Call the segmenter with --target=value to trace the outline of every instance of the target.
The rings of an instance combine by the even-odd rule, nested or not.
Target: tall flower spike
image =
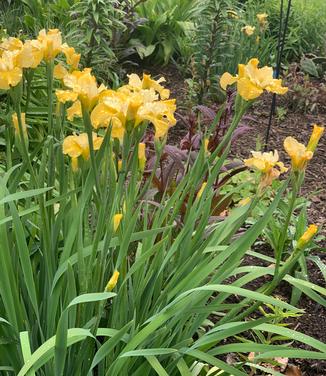
[[[288,88],[282,86],[282,79],[273,79],[273,68],[266,66],[262,68],[258,68],[259,60],[255,58],[249,61],[247,65],[239,64],[238,71],[238,75],[234,76],[227,72],[221,76],[220,83],[222,89],[226,90],[227,86],[237,83],[237,89],[240,96],[247,101],[252,100],[258,97],[266,90],[266,91],[278,94],[285,94],[288,90]]]
[[[252,168],[261,172],[262,176],[260,186],[262,188],[271,185],[273,180],[277,178],[283,173],[287,171],[287,169],[282,162],[279,162],[279,156],[277,150],[273,152],[268,152],[262,153],[253,151],[251,152],[253,157],[248,159],[245,159],[244,162],[246,166]]]

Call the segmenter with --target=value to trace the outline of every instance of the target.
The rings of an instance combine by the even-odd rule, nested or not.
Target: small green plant
[[[276,116],[277,121],[281,122],[286,119],[286,118],[288,111],[286,107],[281,106],[277,106],[276,109],[276,113],[275,118]]]
[[[204,6],[204,2],[197,0],[167,0],[163,1],[157,0],[148,0],[140,2],[136,9],[138,15],[147,21],[138,27],[131,42],[136,48],[141,58],[150,57],[150,61],[157,63],[167,64],[172,58],[179,54],[183,43],[183,39],[190,35],[193,35],[195,28],[194,20],[200,15]]]

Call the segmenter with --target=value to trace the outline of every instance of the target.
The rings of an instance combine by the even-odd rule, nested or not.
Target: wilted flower
[[[88,160],[90,155],[90,151],[87,133],[83,133],[79,135],[72,135],[68,136],[64,139],[63,146],[63,153],[69,155],[72,159],[72,168],[75,172],[78,168],[78,157],[82,156],[84,160]],[[93,144],[94,150],[99,150],[103,141],[103,137],[99,137],[95,132],[92,135],[93,140]]]
[[[310,225],[308,229],[305,232],[300,238],[298,241],[297,246],[300,249],[306,246],[312,239],[317,232],[318,231],[318,227],[317,226],[313,224],[314,225]]]
[[[324,131],[324,127],[321,127],[315,124],[314,123],[314,128],[307,147],[304,145],[298,142],[295,138],[291,137],[287,137],[284,141],[284,147],[288,155],[290,156],[293,170],[297,171],[300,170],[304,170],[308,162],[313,156],[313,154]]]
[[[115,270],[113,274],[107,284],[105,288],[106,293],[107,292],[111,292],[114,289],[117,284],[120,273],[116,270]]]
[[[0,89],[4,90],[8,90],[12,87],[18,85],[22,78],[22,70],[17,64],[17,51],[4,51],[0,59]]]
[[[220,82],[221,87],[225,90],[227,86],[237,83],[237,89],[240,96],[246,100],[252,100],[260,96],[264,90],[278,94],[285,94],[288,90],[288,88],[282,86],[282,79],[273,79],[273,68],[265,66],[262,68],[258,68],[259,60],[254,58],[249,61],[247,65],[239,64],[238,71],[238,75],[234,76],[227,72],[222,75]]]
[[[45,29],[42,29],[39,33],[38,37],[38,41],[41,43],[43,51],[45,61],[48,62],[52,60],[61,52],[62,42],[61,32],[57,29],[49,29],[47,33]]]
[[[272,181],[277,178],[283,173],[287,171],[287,169],[282,162],[279,162],[279,156],[277,150],[273,152],[263,152],[265,153],[260,152],[252,151],[253,158],[245,159],[244,162],[247,167],[254,168],[262,173],[261,183],[260,184],[261,188],[271,185]]]
[[[119,227],[121,221],[123,217],[123,214],[115,214],[113,218],[113,224],[114,232],[116,232]]]
[[[249,36],[253,35],[255,31],[255,27],[253,26],[247,25],[243,27],[242,27],[241,31],[245,33],[248,37]]]

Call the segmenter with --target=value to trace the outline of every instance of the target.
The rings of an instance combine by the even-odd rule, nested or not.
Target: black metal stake
[[[284,2],[285,1],[281,0],[280,11],[280,20],[278,40],[277,55],[277,60],[275,76],[278,80],[280,74],[281,64],[282,57],[284,49],[286,35],[288,26],[288,22],[291,8],[291,4],[292,0],[288,0],[288,5],[284,25],[283,32],[282,34],[283,18],[283,12]],[[275,116],[276,102],[276,94],[273,94],[271,108],[269,118],[268,125],[266,133],[264,147],[264,151],[267,151],[271,127],[274,114]]]

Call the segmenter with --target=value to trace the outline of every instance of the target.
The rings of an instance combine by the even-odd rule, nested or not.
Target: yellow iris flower
[[[0,59],[0,89],[4,90],[8,90],[12,87],[18,85],[22,78],[22,69],[17,66],[17,55],[18,51],[4,51]]]
[[[105,290],[106,292],[110,292],[114,289],[117,284],[120,273],[116,270],[115,270],[113,274],[107,284]]]
[[[147,103],[140,107],[137,113],[136,122],[135,124],[136,126],[145,120],[149,121],[154,125],[155,129],[155,138],[157,139],[165,136],[170,128],[176,124],[176,120],[174,114],[176,108],[175,99],[169,100]]]
[[[279,163],[279,156],[277,150],[273,152],[264,152],[264,153],[253,151],[251,152],[253,157],[248,159],[245,159],[244,162],[246,166],[257,170],[262,173],[262,177],[260,185],[262,189],[263,188],[272,184],[272,181],[280,176],[280,175],[288,170],[281,161]]]
[[[64,76],[63,80],[64,84],[69,90],[57,90],[56,92],[58,100],[63,103],[70,100],[74,101],[78,98],[83,106],[88,110],[90,110],[94,107],[98,100],[100,93],[105,89],[105,85],[97,86],[96,78],[91,73],[91,68],[86,68],[82,71],[74,71],[69,74]]]
[[[22,47],[19,52],[17,56],[17,64],[22,68],[30,68],[35,69],[41,62],[43,58],[44,54],[43,47],[42,49],[42,44],[37,40],[27,40]]]
[[[249,36],[253,35],[255,31],[255,27],[253,26],[247,25],[243,27],[242,27],[241,31],[245,33],[248,37]]]
[[[78,168],[78,157],[82,156],[84,160],[88,160],[90,156],[90,152],[88,138],[87,133],[83,133],[79,135],[72,135],[68,136],[64,139],[63,146],[63,153],[70,156],[72,159],[72,168],[75,172]],[[94,150],[99,150],[103,141],[103,137],[100,137],[95,133],[92,134],[93,140],[93,144]]]
[[[252,100],[260,96],[264,90],[278,94],[285,94],[288,90],[288,88],[282,86],[282,79],[273,79],[273,68],[265,66],[262,68],[258,68],[259,60],[254,58],[249,61],[247,65],[239,64],[237,76],[233,76],[227,72],[222,75],[220,82],[222,89],[226,90],[226,86],[236,83],[238,92],[243,99],[247,100]]]
[[[97,129],[100,127],[106,127],[112,126],[111,134],[113,138],[117,138],[122,141],[125,130],[126,117],[128,105],[128,97],[122,94],[123,93],[118,93],[112,90],[106,90],[101,98],[101,102],[95,107],[91,114],[91,121],[94,128]]]
[[[312,239],[317,232],[318,231],[318,227],[317,226],[313,224],[314,225],[310,225],[303,235],[302,235],[298,241],[297,247],[301,249],[302,248],[306,246]]]
[[[61,52],[62,44],[62,39],[61,32],[57,29],[50,29],[46,32],[45,28],[39,32],[38,37],[38,41],[41,43],[43,51],[45,61],[48,62],[52,60]]]
[[[23,43],[18,38],[11,37],[2,39],[0,45],[0,57],[4,51],[14,51],[19,50],[23,47]]]
[[[287,137],[284,141],[284,147],[288,155],[290,156],[292,164],[293,171],[301,171],[305,169],[309,160],[311,160],[314,152],[322,135],[324,131],[324,127],[321,127],[315,124],[307,147],[303,144],[299,143],[295,138],[291,137]]]
[[[139,76],[136,74],[130,74],[129,76],[128,74],[129,80],[129,86],[133,89],[141,90],[144,89],[153,89],[160,94],[160,99],[164,100],[168,99],[170,95],[170,91],[162,86],[161,83],[166,81],[164,77],[162,77],[158,80],[153,80],[150,75],[144,74],[143,75],[143,79],[141,80]]]

